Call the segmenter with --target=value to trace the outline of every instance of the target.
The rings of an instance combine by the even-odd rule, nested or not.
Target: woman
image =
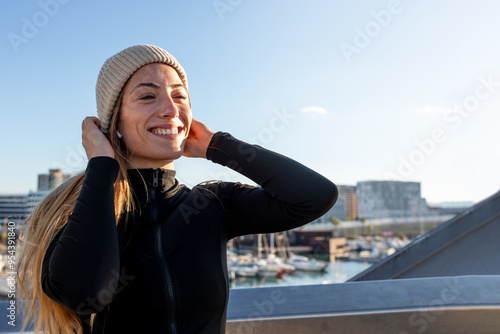
[[[23,238],[23,255],[19,265],[19,283],[25,298],[34,301],[26,306],[30,318],[34,318],[37,330],[49,333],[224,333],[229,289],[226,262],[226,245],[228,240],[240,235],[281,231],[305,224],[324,214],[336,202],[337,190],[334,184],[315,172],[290,159],[257,146],[242,142],[223,132],[215,133],[202,123],[192,118],[186,74],[176,59],[163,49],[149,45],[137,45],[124,50],[107,60],[100,72],[96,86],[98,117],[87,117],[82,124],[82,141],[89,160],[86,171],[59,187],[42,202],[27,221]],[[214,182],[199,185],[190,190],[176,181],[172,163],[182,155],[207,159],[231,168],[255,181],[261,188],[229,182]]]

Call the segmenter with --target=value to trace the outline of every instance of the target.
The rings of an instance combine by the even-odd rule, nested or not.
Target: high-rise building
[[[49,174],[38,174],[38,190],[35,192],[30,192],[27,196],[26,205],[29,215],[33,210],[43,199],[46,195],[66,181],[71,178],[72,175],[64,174],[62,169],[49,169]]]
[[[47,190],[43,190],[41,191],[31,192],[27,195],[26,200],[26,207],[28,214],[32,214],[31,213],[34,209],[49,192],[51,191]]]
[[[358,217],[358,209],[356,191],[356,186],[338,185],[339,197],[344,197],[346,202],[345,205],[346,209],[345,218],[347,220],[356,220]]]
[[[50,169],[48,174],[38,174],[38,191],[48,191],[52,190],[56,188],[71,177],[70,175],[64,174],[62,169]]]
[[[341,221],[345,221],[346,219],[346,201],[345,197],[341,196],[339,196],[336,203],[335,204],[329,211],[315,221],[318,223],[329,223],[332,216],[341,220]]]
[[[48,174],[38,174],[38,191],[27,194],[18,194],[14,195],[8,194],[0,195],[0,223],[4,223],[13,222],[17,224],[23,222],[28,217],[39,202],[51,191],[70,178],[70,175],[65,175],[61,169],[50,169]]]
[[[414,217],[423,216],[429,214],[425,200],[421,196],[420,182],[383,181],[365,181],[363,182],[358,182],[356,189],[359,217],[368,219],[377,218],[393,218]]]
[[[3,194],[5,195],[0,195],[0,223],[6,223],[10,222],[19,223],[26,219],[29,214],[27,210],[26,204],[27,196],[25,195]]]

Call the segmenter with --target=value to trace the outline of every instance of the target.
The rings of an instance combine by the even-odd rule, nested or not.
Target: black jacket
[[[249,178],[262,187],[257,187],[228,182],[215,182],[202,184],[189,189],[175,180],[175,171],[160,169],[129,170],[129,176],[137,206],[127,223],[115,225],[113,191],[119,165],[113,158],[97,157],[89,160],[82,189],[68,222],[49,247],[44,260],[41,280],[44,292],[57,302],[80,315],[88,333],[224,333],[229,289],[226,260],[226,247],[228,240],[240,235],[281,231],[297,227],[316,219],[332,207],[337,198],[337,188],[332,182],[306,167],[288,158],[255,145],[250,145],[234,138],[228,134],[219,132],[214,135],[207,151],[207,159],[231,168]],[[92,331],[86,326],[91,313],[97,313],[96,325]]]

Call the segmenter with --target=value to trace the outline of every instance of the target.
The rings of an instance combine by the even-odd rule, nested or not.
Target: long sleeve
[[[255,233],[267,233],[281,231],[297,227],[312,221],[327,212],[336,202],[338,195],[338,190],[334,183],[307,167],[291,159],[256,145],[251,145],[234,138],[230,134],[218,132],[213,137],[207,151],[207,158],[214,162],[230,168],[249,178],[262,187],[251,187],[236,183],[223,185],[221,193],[231,219],[228,229],[228,239],[241,235]]]
[[[88,314],[97,312],[110,303],[118,283],[120,262],[119,255],[118,235],[116,226],[114,208],[114,182],[117,176],[119,168],[117,161],[108,157],[97,157],[90,160],[87,167],[81,191],[67,224],[50,245],[45,255],[42,271],[42,288],[47,295],[67,308],[80,314]]]

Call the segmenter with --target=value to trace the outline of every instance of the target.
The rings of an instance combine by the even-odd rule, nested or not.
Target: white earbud
[[[118,138],[122,138],[122,136],[120,132],[118,130],[117,133]]]

